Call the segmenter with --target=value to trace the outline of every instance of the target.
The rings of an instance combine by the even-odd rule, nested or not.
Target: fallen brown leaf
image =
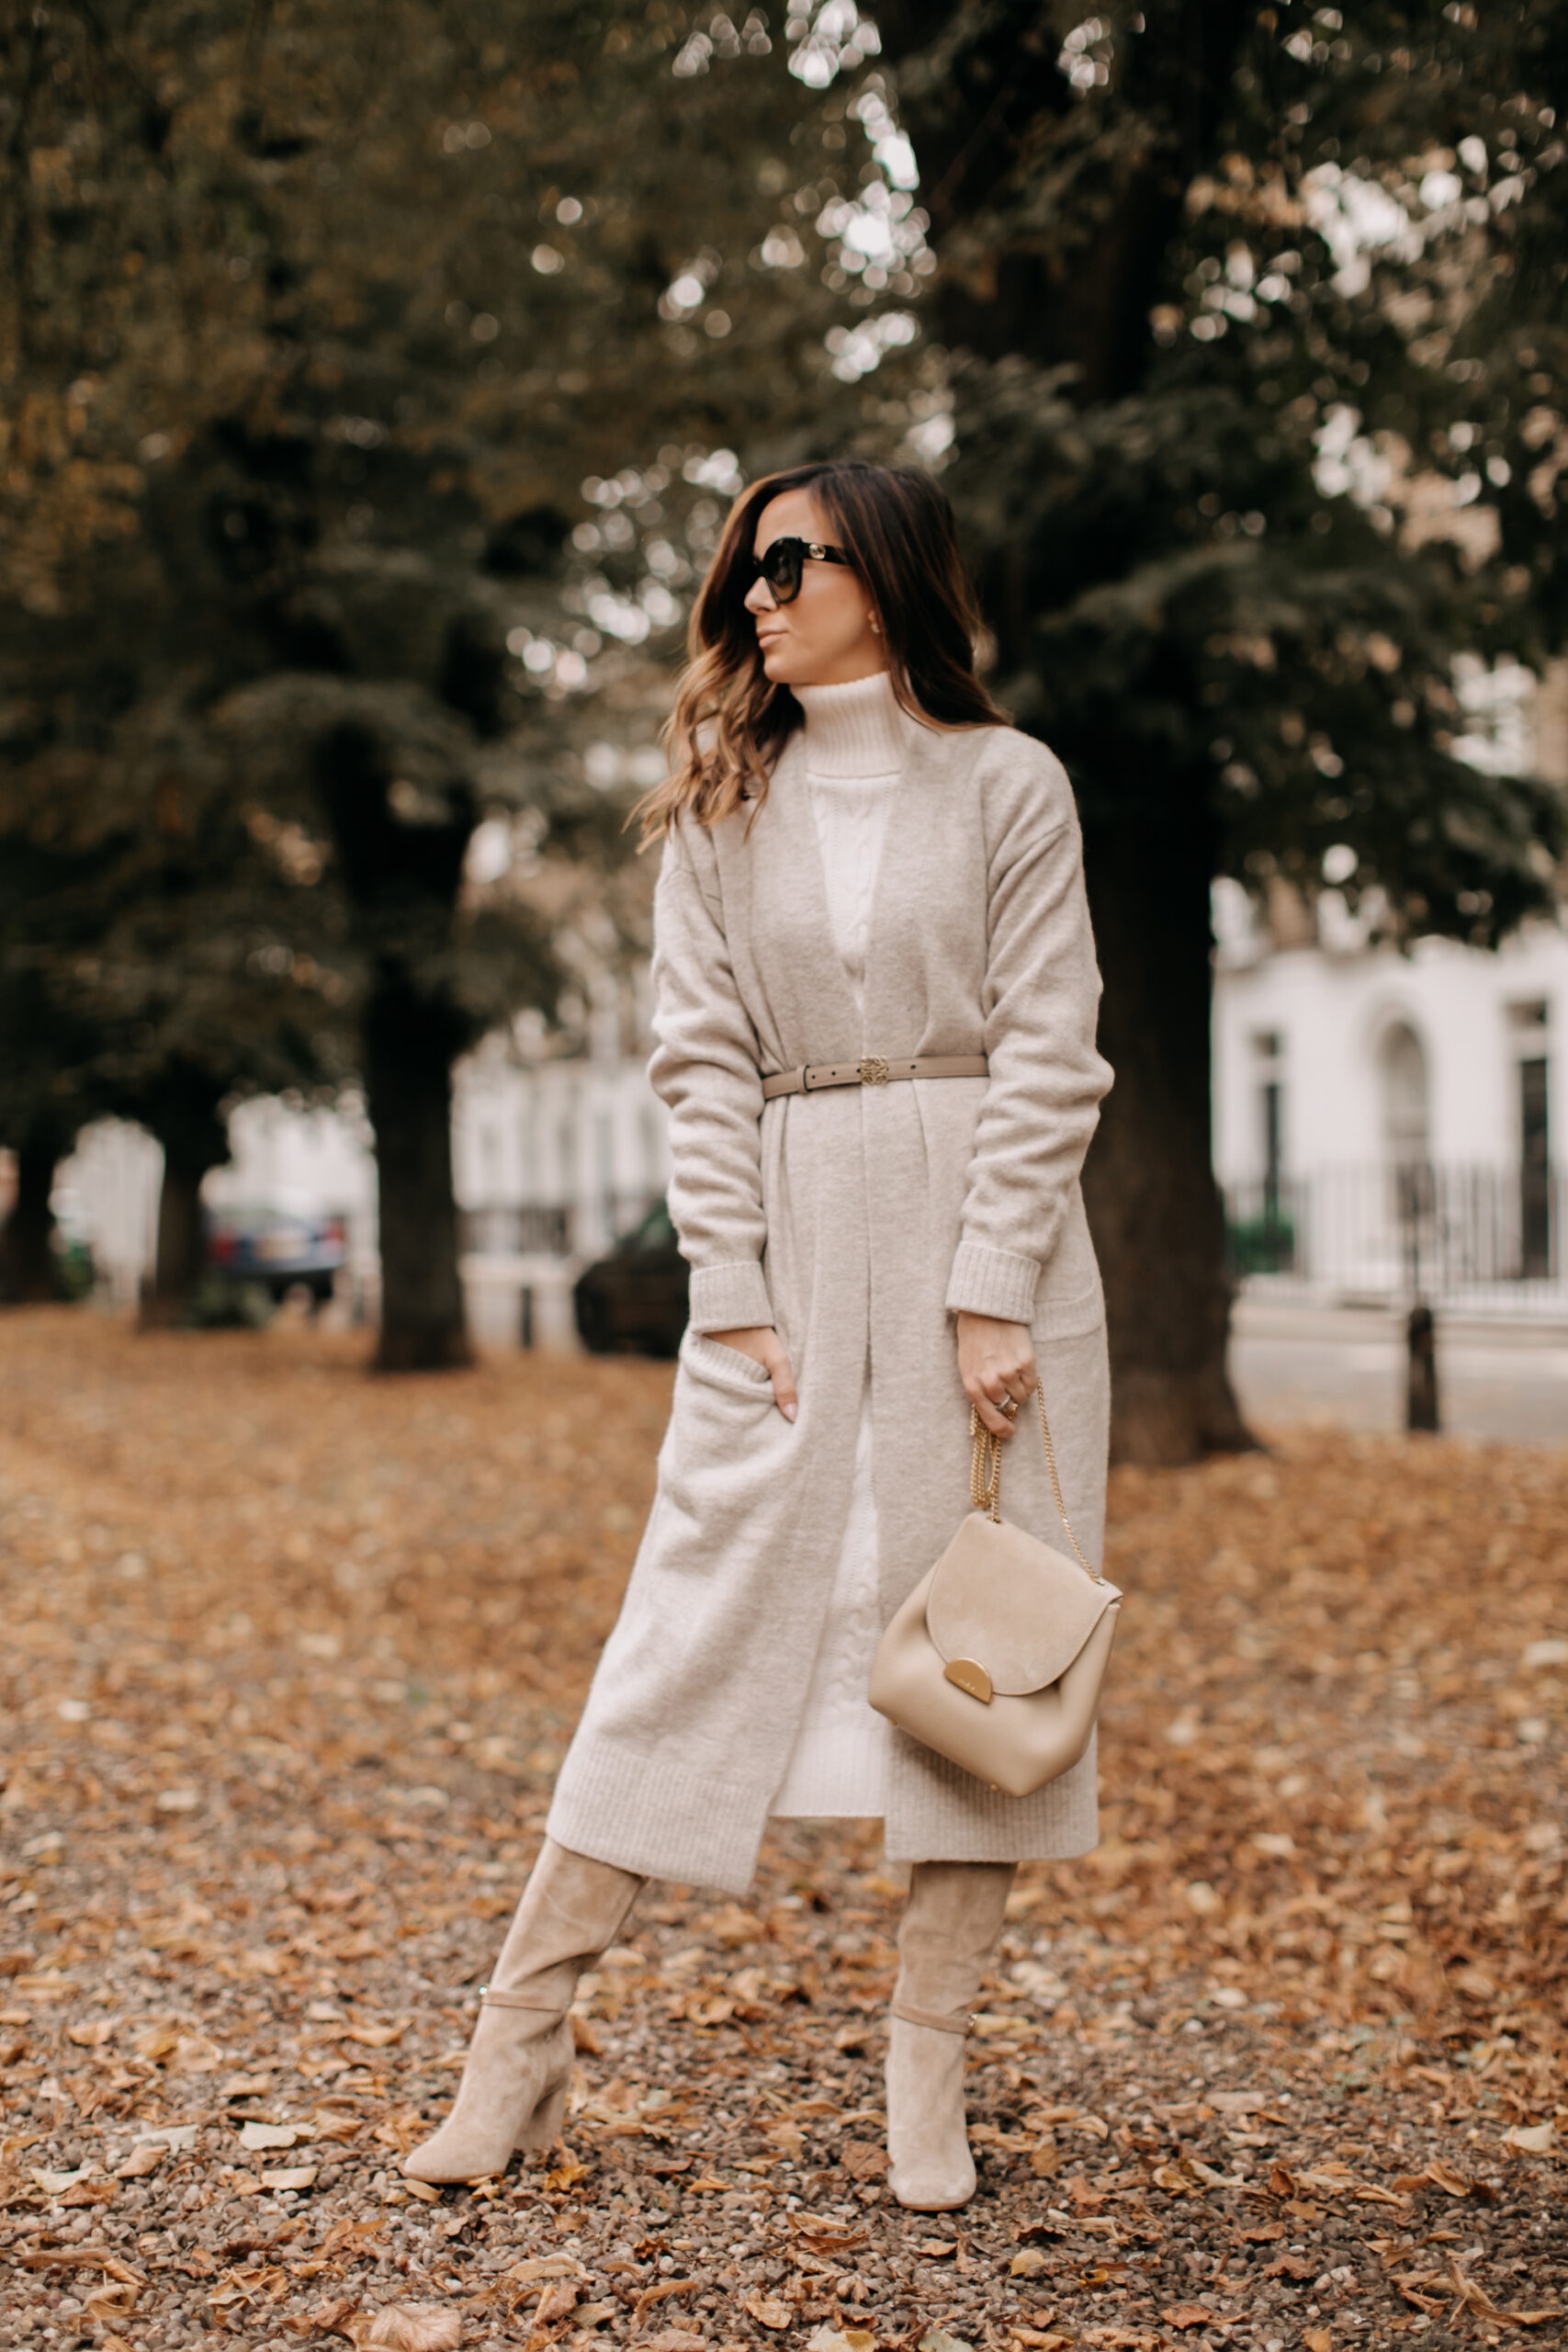
[[[582,2265],[572,2256],[559,2255],[539,2257],[528,2257],[512,2265],[501,2274],[500,2283],[518,2290],[542,2280],[586,2276]]]
[[[456,2352],[461,2342],[461,2321],[455,2313],[429,2306],[403,2305],[386,2307],[372,2317],[367,2328],[358,2340],[367,2352]]]
[[[321,2335],[348,2332],[345,2324],[359,2309],[360,2299],[357,2295],[344,2294],[325,2301],[310,2312],[294,2317],[288,2324],[295,2332],[304,2335],[314,2334]]]
[[[297,2127],[275,2125],[257,2120],[245,2120],[239,2132],[240,2143],[247,2150],[259,2151],[291,2148],[303,2135]]]
[[[776,2332],[792,2324],[795,2315],[790,2306],[768,2293],[754,2290],[741,2296],[742,2308],[761,2325]]]
[[[547,2327],[573,2312],[579,2301],[580,2290],[574,2282],[558,2280],[544,2284],[536,2305],[530,2317],[531,2327],[536,2330]]]
[[[98,2324],[128,2318],[137,2306],[139,2290],[137,2285],[117,2282],[107,2282],[85,2298],[83,2309],[87,2316]]]
[[[633,2328],[639,2325],[648,2309],[657,2302],[674,2295],[693,2291],[697,2282],[689,2277],[661,2280],[643,2290],[637,2297],[633,2312]]]
[[[1317,2263],[1313,2259],[1282,2251],[1265,2266],[1263,2275],[1267,2277],[1288,2277],[1298,2279],[1312,2276],[1317,2268]]]

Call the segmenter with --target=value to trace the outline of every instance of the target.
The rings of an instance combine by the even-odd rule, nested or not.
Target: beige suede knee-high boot
[[[890,2189],[900,2205],[915,2211],[944,2211],[966,2204],[976,2189],[976,2171],[967,2143],[964,2094],[964,2041],[971,2008],[1001,1930],[1016,1864],[916,1863],[898,1938],[900,1963],[889,2022],[886,2075]]]
[[[404,2176],[434,2184],[471,2180],[502,2172],[516,2147],[547,2147],[559,2133],[572,2074],[574,2043],[568,2012],[579,1976],[615,1939],[643,1883],[642,1878],[575,1853],[546,1838],[487,1985],[452,2113],[437,2132],[401,2160]]]

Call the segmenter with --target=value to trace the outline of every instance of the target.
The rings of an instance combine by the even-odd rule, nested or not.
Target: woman
[[[652,1508],[626,1597],[558,1783],[544,1845],[488,1987],[452,2117],[403,2166],[426,2182],[486,2176],[558,2132],[573,2062],[568,2009],[579,1973],[617,1938],[639,1886],[652,1874],[743,1894],[769,1815],[882,1816],[889,1858],[912,1865],[886,2057],[890,2188],[906,2207],[945,2211],[974,2193],[963,2103],[964,2036],[1020,1859],[1079,1855],[1096,1841],[1095,1755],[1026,1800],[998,1793],[888,1726],[864,1699],[878,1634],[945,1544],[967,1508],[968,1404],[1002,1437],[1042,1366],[1069,1514],[1092,1551],[1102,1525],[1108,1392],[1102,1298],[1078,1179],[1111,1072],[1093,1045],[1099,989],[1072,794],[1058,761],[1005,722],[974,673],[975,615],[943,493],[924,473],[840,460],[772,476],[737,501],[693,615],[691,654],[669,730],[673,773],[645,804],[645,831],[664,837],[655,914],[653,1083],[671,1110],[670,1205],[691,1271],[691,1306]],[[1021,1525],[1057,1532],[1039,1442],[1010,1453],[1004,1507]]]

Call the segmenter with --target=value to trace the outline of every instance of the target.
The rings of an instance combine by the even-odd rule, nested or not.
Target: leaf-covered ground
[[[1568,1456],[1440,1442],[1280,1434],[1274,1454],[1112,1480],[1112,1570],[1129,1592],[1102,1738],[1105,1841],[1088,1862],[1025,1871],[971,2054],[980,2194],[958,2217],[905,2216],[884,2192],[879,2064],[899,1891],[869,1826],[781,1827],[746,1905],[657,1886],[580,2001],[582,2074],[564,2146],[479,2191],[411,2192],[394,2160],[445,2107],[481,1981],[536,1841],[551,1776],[636,1545],[671,1386],[668,1367],[517,1357],[461,1377],[373,1383],[355,1341],[308,1335],[144,1337],[82,1313],[37,1311],[0,1324],[0,1585],[6,1774],[0,1814],[0,2345],[34,2346],[1343,2346],[1549,2342],[1568,2331],[1564,2042],[1563,1697],[1568,1686]]]

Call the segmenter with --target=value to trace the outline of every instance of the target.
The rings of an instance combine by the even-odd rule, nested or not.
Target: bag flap
[[[1121,1591],[1109,1582],[1097,1586],[1077,1564],[1026,1532],[976,1510],[966,1517],[933,1569],[926,1609],[927,1629],[942,1662],[970,1658],[985,1668],[996,1695],[1022,1696],[1048,1687],[1065,1673]]]

